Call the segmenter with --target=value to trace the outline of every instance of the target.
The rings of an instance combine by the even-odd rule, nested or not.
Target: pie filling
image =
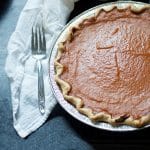
[[[68,95],[74,96],[82,99],[84,104],[83,107],[92,109],[93,113],[96,114],[101,112],[105,112],[113,118],[121,116],[131,116],[135,119],[139,119],[143,116],[150,114],[150,9],[146,9],[139,13],[132,12],[130,8],[122,10],[115,8],[109,12],[101,11],[96,19],[83,21],[80,25],[80,29],[74,31],[72,41],[67,40],[64,44],[65,48],[59,61],[63,66],[63,72],[60,76],[60,78],[68,83],[71,87]]]

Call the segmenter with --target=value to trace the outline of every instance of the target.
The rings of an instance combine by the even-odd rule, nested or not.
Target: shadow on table
[[[9,9],[13,0],[1,0],[0,3],[0,20],[3,18]]]
[[[94,149],[97,150],[105,148],[117,148],[122,149],[120,148],[127,149],[133,148],[136,149],[145,149],[145,148],[149,149],[150,145],[149,141],[150,137],[150,128],[144,129],[139,131],[121,132],[114,132],[97,129],[94,128],[84,124],[80,122],[72,117],[66,112],[57,104],[53,111],[48,120],[50,120],[58,116],[64,116],[70,128],[72,128],[78,135],[80,137],[86,141],[91,144]]]
[[[137,149],[141,148],[142,149],[147,147],[148,150],[150,146],[149,140],[150,138],[149,132],[150,134],[150,129],[144,129],[139,131],[121,132],[115,132],[102,130],[93,128],[83,124],[77,121],[75,121],[75,119],[69,117],[68,119],[72,126],[80,135],[80,136],[84,138],[89,142],[97,149],[101,148],[99,146],[103,147],[104,148],[133,148]]]

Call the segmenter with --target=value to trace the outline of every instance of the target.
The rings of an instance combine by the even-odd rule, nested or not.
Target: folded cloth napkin
[[[48,69],[48,58],[42,61],[43,67],[43,72],[45,88],[45,105],[46,107],[45,114],[42,116],[39,111],[38,104],[38,85],[37,75],[36,60],[32,58],[30,45],[31,39],[31,30],[33,25],[37,24],[41,24],[43,22],[46,35],[47,47],[47,57],[49,54],[54,40],[58,35],[62,29],[65,24],[70,13],[73,10],[75,1],[78,0],[28,0],[20,16],[15,30],[10,38],[8,45],[8,56],[6,60],[6,64],[5,69],[8,76],[10,78],[13,113],[13,121],[14,127],[19,135],[24,138],[41,126],[47,119],[56,103],[56,101],[53,95],[49,84]]]

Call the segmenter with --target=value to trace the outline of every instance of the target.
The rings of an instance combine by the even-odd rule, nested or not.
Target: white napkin
[[[39,25],[43,19],[43,21],[46,34],[47,47],[48,55],[50,51],[55,38],[56,38],[65,24],[68,17],[70,13],[73,9],[75,0],[28,0],[23,10],[20,15],[16,28],[11,37],[8,44],[8,55],[5,68],[7,74],[10,79],[11,87],[12,104],[13,110],[13,115],[14,127],[19,135],[23,138],[27,136],[41,126],[47,119],[56,103],[56,101],[53,96],[49,83],[48,70],[48,58],[42,62],[43,66],[44,79],[45,89],[45,100],[46,110],[44,115],[42,116],[39,111],[38,104],[38,100],[37,96],[38,92],[37,87],[38,87],[37,74],[36,61],[32,58],[31,53],[30,45],[31,37],[31,30],[32,26],[39,23]]]

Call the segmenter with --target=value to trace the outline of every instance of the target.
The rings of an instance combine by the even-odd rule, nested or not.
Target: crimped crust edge
[[[68,95],[68,91],[69,92],[71,88],[69,84],[65,81],[59,78],[61,77],[59,77],[63,72],[63,65],[59,63],[59,59],[61,58],[61,54],[62,54],[65,48],[64,47],[64,42],[68,40],[70,42],[73,37],[73,32],[76,30],[80,29],[80,25],[87,20],[92,19],[96,19],[96,18],[102,10],[107,12],[110,11],[116,7],[118,9],[126,9],[129,7],[132,9],[130,10],[136,13],[139,13],[145,9],[150,8],[150,5],[148,4],[143,5],[127,3],[123,4],[116,3],[116,4],[109,5],[102,7],[95,12],[93,16],[88,17],[77,24],[73,25],[68,32],[64,38],[64,41],[60,42],[58,45],[58,51],[55,60],[54,64],[56,72],[55,75],[55,79],[56,83],[60,86],[64,99],[66,100],[76,107],[76,108],[80,113],[85,115],[89,118],[94,122],[100,121],[109,123],[114,126],[122,124],[127,125],[129,125],[135,127],[141,127],[145,125],[150,123],[150,114],[142,117],[139,119],[135,119],[131,116],[121,116],[118,118],[112,118],[111,115],[106,113],[102,112],[95,114],[93,113],[92,109],[88,108],[85,108],[82,99],[81,99],[77,97]]]

